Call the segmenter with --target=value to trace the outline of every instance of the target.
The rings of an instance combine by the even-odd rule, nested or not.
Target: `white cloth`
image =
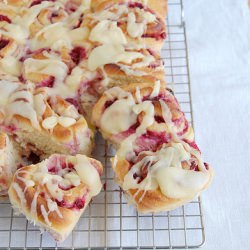
[[[196,140],[202,151],[205,159],[214,167],[215,177],[212,186],[203,195],[203,202],[206,236],[206,243],[203,249],[214,250],[250,250],[250,244],[250,11],[246,0],[184,0],[187,30],[193,103]]]

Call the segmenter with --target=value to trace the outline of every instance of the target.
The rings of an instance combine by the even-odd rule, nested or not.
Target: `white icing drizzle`
[[[77,160],[77,164],[75,165],[75,169],[77,173],[81,179],[83,183],[85,183],[89,186],[90,190],[90,194],[93,196],[97,195],[101,190],[102,186],[102,185],[99,174],[96,169],[90,162],[86,156],[82,155],[76,155]]]
[[[131,12],[128,14],[127,23],[127,31],[129,35],[133,38],[138,38],[142,37],[142,36],[146,30],[148,24],[156,21],[156,16],[153,14],[149,12],[139,8],[135,8],[135,12]],[[143,22],[137,22],[137,19],[135,13],[137,14],[142,21]]]
[[[47,212],[43,204],[42,206],[41,204],[40,208],[44,219],[46,224],[50,226],[53,224],[50,222],[48,215],[49,216],[50,211]]]
[[[12,38],[18,43],[22,44],[26,43],[27,39],[29,35],[29,31],[24,27],[21,26],[21,25],[10,23],[5,22],[4,26],[0,30],[0,34],[5,35]]]
[[[19,83],[11,81],[4,80],[0,80],[0,91],[1,95],[0,102],[0,107],[4,107],[8,102],[9,97],[20,85]]]
[[[44,101],[45,101],[44,98],[43,94],[36,94],[38,95],[34,95],[34,107],[37,113],[38,117],[41,117],[44,113],[46,109],[46,105]]]
[[[67,65],[65,64],[60,60],[55,58],[53,59],[45,59],[41,60],[30,58],[29,58],[24,61],[24,73],[27,79],[29,79],[29,74],[32,73],[46,74],[46,75],[55,77],[55,83],[63,84],[62,83],[63,81],[67,75],[68,69]]]
[[[165,196],[173,198],[178,199],[189,197],[193,198],[192,197],[198,194],[201,189],[205,186],[208,181],[209,177],[210,176],[206,173],[198,171],[193,171],[168,167],[170,168],[162,168],[157,172],[156,177],[160,187],[161,191]]]
[[[43,2],[37,5],[35,5],[30,8],[26,8],[25,10],[25,14],[20,17],[16,18],[16,20],[15,21],[19,23],[23,26],[28,28],[35,20],[38,14],[44,9],[52,5],[52,3],[47,1],[43,1]]]
[[[112,63],[116,63],[121,62],[130,64],[134,61],[132,60],[143,58],[144,56],[142,53],[130,51],[125,51],[125,49],[122,45],[116,44],[105,44],[95,48],[90,54],[88,60],[88,69],[92,71],[106,64]]]
[[[118,44],[126,44],[127,42],[126,38],[121,29],[117,26],[117,22],[115,21],[106,20],[102,20],[93,28],[90,34],[89,39],[90,41],[97,42],[104,44],[111,44],[109,43]]]
[[[9,120],[10,121],[14,115],[19,115],[26,118],[31,121],[32,125],[39,130],[40,128],[39,122],[38,121],[36,112],[33,107],[33,103],[26,102],[22,100],[18,101],[16,101],[8,104],[5,108],[7,116],[6,120],[7,124]],[[24,98],[26,97],[25,95]]]
[[[121,99],[114,102],[111,106],[106,109],[102,117],[101,118],[100,124],[103,130],[104,131],[110,133],[116,134],[125,131],[136,122],[137,118],[136,114],[133,112],[132,108],[135,104],[134,100],[132,96],[133,95],[129,95],[127,99]],[[113,119],[115,117],[116,121],[114,123]]]
[[[35,192],[31,205],[30,210],[30,212],[36,219],[37,215],[37,199],[39,195],[39,192]]]
[[[158,151],[154,153],[152,152],[143,152],[147,154],[141,161],[136,163],[126,175],[124,179],[123,186],[123,190],[133,189],[137,188],[137,189],[146,191],[149,190],[155,190],[159,187],[163,194],[171,198],[183,198],[192,197],[200,191],[206,184],[209,178],[207,170],[199,171],[186,170],[182,168],[182,162],[190,160],[192,152],[186,151],[183,145],[184,141],[183,143],[171,143],[170,147],[169,145],[164,146]],[[135,180],[134,175],[135,173],[140,174],[140,170],[142,166],[147,168],[148,173],[145,179],[139,183],[137,177]]]
[[[167,125],[171,125],[172,123],[172,114],[170,109],[166,103],[162,100],[159,100],[161,107],[162,110],[162,114],[163,118]]]
[[[130,36],[134,38],[141,37],[143,34],[145,30],[145,26],[144,23],[138,23],[136,22],[136,18],[135,14],[131,12],[131,13],[128,14],[127,31]]]
[[[14,183],[16,182],[12,183],[12,186],[16,192],[17,195],[21,203],[21,207],[27,206],[26,205],[26,200],[25,195],[18,183]]]
[[[152,92],[150,96],[150,98],[153,98],[159,95],[160,91],[161,84],[160,81],[156,81],[154,85],[154,87]]]
[[[59,23],[54,23],[46,26],[37,32],[35,36],[31,41],[31,46],[32,50],[36,50],[45,47],[50,47],[55,50],[60,50],[63,46],[70,47],[71,47],[71,42],[69,36],[69,30],[65,27],[63,23],[57,22]]]

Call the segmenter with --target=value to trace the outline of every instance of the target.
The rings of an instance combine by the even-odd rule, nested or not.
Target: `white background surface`
[[[197,143],[203,151],[204,159],[214,167],[215,177],[210,189],[203,194],[203,206],[205,217],[206,243],[203,249],[214,250],[245,250],[250,249],[250,11],[247,4],[247,0],[184,0],[188,42],[194,116]]]

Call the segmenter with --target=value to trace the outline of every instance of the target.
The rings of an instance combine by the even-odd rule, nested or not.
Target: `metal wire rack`
[[[106,187],[93,201],[81,218],[73,232],[63,244],[56,244],[47,233],[41,234],[39,229],[28,223],[23,215],[15,215],[8,201],[0,201],[0,249],[101,249],[188,249],[200,247],[205,242],[205,237],[201,204],[200,198],[180,208],[170,212],[146,215],[138,214],[133,207],[129,206],[123,196],[122,192],[114,182],[110,164],[110,158],[114,153],[113,149],[99,136],[97,136],[94,156],[104,164],[105,170],[103,181]],[[182,0],[169,0],[169,15],[167,19],[168,36],[162,52],[162,56],[166,70],[166,79],[168,86],[172,87],[189,121],[193,123],[190,89],[190,84],[185,24]]]

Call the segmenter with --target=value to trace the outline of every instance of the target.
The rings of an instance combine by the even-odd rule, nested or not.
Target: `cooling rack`
[[[41,234],[39,230],[31,224],[27,222],[24,216],[19,215],[15,215],[8,201],[0,201],[0,249],[86,249],[90,250],[99,249],[182,249],[198,248],[204,243],[205,237],[201,204],[201,199],[199,198],[192,202],[173,211],[157,214],[142,215],[137,213],[134,208],[128,205],[121,191],[113,180],[113,174],[111,170],[110,159],[114,153],[113,148],[103,140],[100,135],[97,135],[94,156],[104,164],[105,168],[103,180],[105,184],[105,188],[100,195],[95,198],[92,203],[87,209],[74,230],[65,242],[56,244],[47,233]],[[190,89],[190,84],[185,24],[182,0],[169,0],[169,14],[167,20],[168,35],[163,48],[162,56],[166,73],[166,83],[173,89],[178,100],[190,123],[193,123]]]

